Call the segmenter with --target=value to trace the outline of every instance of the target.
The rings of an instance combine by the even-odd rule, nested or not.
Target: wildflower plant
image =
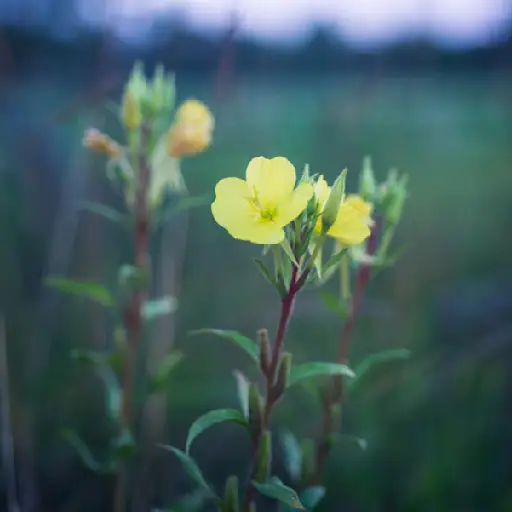
[[[96,472],[115,475],[114,512],[126,511],[127,484],[133,467],[132,461],[137,447],[133,426],[142,407],[134,398],[137,363],[143,339],[154,319],[174,312],[177,306],[177,297],[149,297],[151,284],[150,247],[151,235],[174,214],[205,203],[205,199],[188,196],[180,168],[181,158],[205,151],[212,141],[214,118],[208,108],[196,99],[188,100],[175,109],[174,77],[165,73],[160,65],[151,80],[146,77],[141,64],[137,62],[125,86],[119,111],[119,118],[126,141],[120,142],[94,128],[87,130],[84,136],[85,147],[107,158],[106,175],[113,187],[123,197],[125,209],[122,213],[107,206],[89,202],[84,204],[85,208],[110,220],[118,222],[129,228],[132,246],[132,258],[117,270],[117,287],[113,290],[101,283],[72,279],[61,276],[49,276],[45,283],[60,291],[92,300],[107,308],[113,319],[112,346],[108,351],[75,350],[73,355],[76,360],[91,364],[104,380],[108,410],[114,434],[111,440],[106,460],[98,462],[76,432],[68,430],[64,432],[66,438],[76,449],[85,465]],[[164,392],[173,369],[183,356],[174,349],[165,357],[152,375],[141,375],[146,398],[152,394]]]
[[[237,370],[236,377],[240,409],[221,409],[207,412],[190,426],[184,451],[172,446],[165,447],[178,457],[193,480],[222,512],[256,512],[257,496],[262,495],[277,501],[281,510],[313,510],[325,494],[321,481],[325,461],[339,433],[341,408],[346,389],[359,380],[377,362],[406,357],[407,351],[397,350],[371,356],[353,369],[348,365],[348,344],[367,282],[378,271],[394,261],[388,254],[392,238],[401,216],[406,194],[407,178],[392,172],[384,184],[377,186],[369,159],[365,161],[358,194],[347,194],[345,189],[346,169],[330,187],[323,176],[311,175],[307,165],[297,183],[295,167],[284,157],[271,158],[257,157],[249,162],[244,179],[233,177],[224,178],[216,185],[214,202],[211,206],[213,217],[233,238],[263,246],[263,256],[254,260],[258,268],[277,293],[280,312],[276,332],[271,343],[267,329],[258,332],[256,341],[235,331],[215,329],[201,329],[191,334],[212,334],[232,341],[246,352],[254,363],[260,376],[259,382],[253,382]],[[336,361],[293,364],[293,354],[286,349],[286,334],[296,301],[304,288],[320,286],[338,274],[341,284],[339,297],[321,292],[325,302],[344,320],[339,343],[339,356]],[[240,481],[236,474],[227,479],[223,493],[218,493],[206,480],[190,451],[195,439],[207,429],[226,420],[244,426],[250,440],[251,450],[246,481]],[[281,435],[289,476],[295,485],[288,486],[271,471],[275,440],[270,428],[273,414],[289,387],[320,382],[321,426],[317,440],[306,440],[302,443],[290,432]],[[352,272],[357,276],[353,285]]]

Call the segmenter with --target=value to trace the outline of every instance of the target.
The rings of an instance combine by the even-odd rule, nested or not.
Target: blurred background
[[[510,221],[512,146],[512,2],[508,0],[280,0],[1,0],[0,5],[0,308],[5,320],[14,444],[22,511],[109,511],[113,482],[83,469],[75,452],[61,437],[61,428],[75,428],[100,460],[104,456],[112,428],[106,418],[103,386],[90,370],[79,367],[68,356],[74,347],[105,349],[112,345],[112,324],[100,307],[61,296],[42,285],[44,275],[56,274],[115,283],[115,269],[130,255],[130,238],[115,226],[77,208],[86,199],[119,205],[104,176],[104,162],[81,148],[83,130],[92,125],[115,136],[121,132],[113,108],[135,59],[142,59],[150,72],[158,61],[176,72],[178,100],[195,96],[210,105],[216,116],[215,142],[207,152],[182,164],[190,193],[213,196],[213,185],[224,176],[241,176],[251,157],[285,155],[300,169],[305,163],[332,180],[346,165],[349,186],[355,190],[363,157],[371,155],[377,177],[383,180],[391,167],[410,174],[410,195],[394,246],[407,248],[397,263],[372,282],[351,346],[351,361],[360,361],[365,354],[388,347],[407,347],[413,352],[410,361],[376,370],[350,399],[345,412],[345,431],[368,440],[366,452],[350,444],[338,446],[327,467],[327,495],[319,511],[512,511],[512,283]],[[168,397],[146,410],[140,424],[143,477],[137,484],[135,511],[164,507],[193,488],[174,458],[153,448],[156,441],[183,445],[189,423],[210,408],[237,406],[232,369],[250,372],[247,357],[226,341],[208,336],[188,337],[189,330],[205,327],[236,329],[250,337],[261,327],[275,328],[277,299],[251,263],[257,247],[232,240],[213,220],[207,205],[182,216],[154,239],[155,293],[175,293],[180,300],[178,313],[159,323],[141,362],[150,366],[174,345],[187,355],[173,375]],[[341,324],[312,290],[301,295],[287,341],[296,361],[333,360]],[[208,477],[219,487],[230,473],[243,470],[248,448],[244,434],[232,426],[214,428],[198,440],[193,452]],[[299,389],[288,397],[276,419],[301,436],[314,436],[319,408]],[[0,473],[0,510],[5,510],[4,484],[8,475],[4,467]]]

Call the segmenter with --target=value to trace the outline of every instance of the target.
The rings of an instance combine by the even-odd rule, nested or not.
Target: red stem
[[[142,308],[147,292],[144,288],[134,292],[125,307],[122,314],[123,322],[127,335],[127,345],[124,356],[122,374],[122,391],[121,426],[129,430],[131,425],[132,407],[133,373],[133,362],[142,334]],[[137,269],[143,272],[148,269],[148,260],[150,236],[147,196],[150,176],[150,170],[146,153],[147,145],[149,141],[150,131],[148,125],[143,125],[141,131],[141,151],[139,159],[139,183],[135,206],[135,219],[133,235],[134,265]],[[126,467],[120,467],[116,478],[114,497],[114,512],[125,512],[126,506],[126,498],[125,493],[127,476]]]
[[[276,401],[274,393],[274,384],[288,325],[292,314],[296,296],[300,289],[297,285],[297,278],[298,268],[293,264],[289,290],[285,297],[281,300],[281,311],[276,336],[274,341],[270,365],[268,370],[265,374],[266,384],[266,393],[261,425],[255,433],[252,440],[251,461],[251,481],[257,462],[257,458],[260,447],[263,434],[268,427],[271,414]],[[248,512],[251,503],[254,498],[255,490],[250,480],[245,495],[243,505],[243,511]]]
[[[318,484],[321,478],[326,461],[331,449],[330,436],[337,430],[340,419],[333,417],[332,407],[337,404],[341,405],[344,399],[343,376],[333,376],[332,381],[332,389],[323,389],[322,404],[322,433],[316,445],[316,453],[315,468],[311,480],[312,485]],[[348,352],[353,330],[363,302],[365,291],[371,276],[371,266],[362,264],[358,268],[354,293],[348,317],[341,330],[339,341],[337,363],[344,364],[348,363]],[[379,227],[379,220],[378,218],[370,236],[367,247],[367,254],[372,255],[376,252]]]

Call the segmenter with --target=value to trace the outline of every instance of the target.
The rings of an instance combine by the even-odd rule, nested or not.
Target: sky
[[[115,7],[109,11],[122,27],[124,22],[133,27],[133,22],[157,15],[173,8],[181,7],[187,11],[187,20],[198,29],[216,32],[225,29],[233,13],[237,13],[240,19],[240,31],[248,35],[269,40],[296,40],[307,36],[314,22],[327,22],[332,24],[342,37],[355,46],[370,47],[392,42],[405,36],[425,35],[451,47],[463,47],[483,43],[500,34],[510,16],[512,0],[116,0]]]

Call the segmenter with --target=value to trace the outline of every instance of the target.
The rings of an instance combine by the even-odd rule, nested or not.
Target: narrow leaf
[[[273,286],[280,291],[279,286],[276,280],[270,271],[266,266],[262,260],[258,258],[253,258],[253,260],[257,267],[268,282]]]
[[[81,202],[81,207],[86,210],[92,213],[99,215],[108,220],[118,223],[122,223],[126,222],[127,218],[126,216],[112,208],[102,204],[88,201]]]
[[[283,447],[285,466],[291,478],[296,481],[300,478],[302,465],[302,450],[296,436],[290,431],[286,431],[281,434],[281,442]]]
[[[117,421],[120,417],[121,412],[122,392],[116,375],[111,367],[104,367],[99,370],[100,375],[104,382],[106,394],[106,405],[109,415],[112,419]]]
[[[88,281],[71,279],[55,276],[51,276],[45,279],[45,284],[61,292],[86,298],[107,307],[110,307],[114,305],[114,300],[108,289],[104,286],[102,284]]]
[[[205,329],[195,330],[190,332],[189,335],[212,334],[226,339],[233,342],[244,350],[248,354],[249,354],[254,361],[259,362],[259,349],[256,343],[251,339],[233,330],[225,330],[206,328]]]
[[[296,492],[291,488],[286,486],[276,477],[272,477],[265,483],[258,483],[253,481],[252,484],[258,492],[268,497],[276,500],[284,504],[293,509],[306,510],[302,504]]]
[[[84,349],[74,349],[71,353],[71,358],[76,361],[80,363],[85,363],[93,365],[98,367],[103,365],[108,364],[108,357],[101,353],[96,351]]]
[[[239,371],[234,371],[234,376],[236,380],[238,397],[244,417],[247,419],[249,418],[249,388],[250,384],[246,377]]]
[[[336,294],[320,289],[318,293],[322,301],[326,308],[343,318],[346,316],[347,310],[347,306],[341,302],[340,303],[340,298]]]
[[[174,297],[168,296],[160,298],[150,300],[145,302],[142,309],[142,315],[145,320],[151,320],[159,316],[170,314],[176,311],[178,306],[177,300]]]
[[[84,465],[93,472],[100,473],[104,472],[104,467],[95,459],[90,450],[83,440],[79,437],[77,433],[69,429],[64,429],[62,433],[63,438],[75,449]]]
[[[282,248],[284,252],[288,257],[290,261],[294,263],[297,266],[299,266],[294,254],[290,246],[289,242],[287,238],[284,238],[280,245],[281,245]]]
[[[159,445],[163,448],[170,451],[176,455],[182,464],[187,473],[190,477],[193,480],[202,488],[208,491],[210,495],[214,494],[211,488],[205,479],[202,473],[195,460],[190,457],[182,451],[174,447],[165,445]]]
[[[186,453],[189,454],[191,446],[194,440],[202,433],[209,428],[220,423],[228,421],[237,423],[247,428],[248,425],[243,415],[240,411],[232,409],[221,409],[210,411],[197,419],[190,428],[187,436],[186,445]]]
[[[324,497],[326,492],[325,487],[321,486],[313,486],[300,491],[300,500],[306,509],[306,510],[311,511],[317,506]]]
[[[358,385],[370,370],[377,365],[403,360],[410,358],[411,353],[410,350],[403,348],[399,348],[395,349],[391,349],[372,354],[368,356],[355,367],[355,378],[349,383],[349,387],[353,388]]]
[[[343,375],[349,377],[354,377],[355,375],[353,371],[346,365],[335,363],[319,362],[307,363],[293,367],[289,375],[287,388],[303,380],[320,376],[324,376]]]
[[[151,380],[149,387],[149,394],[158,393],[163,391],[167,385],[172,371],[184,357],[182,353],[177,351],[173,351],[166,355],[166,356],[159,365]]]
[[[323,272],[325,273],[329,271],[329,269],[333,268],[340,263],[343,258],[347,252],[349,248],[343,248],[338,252],[331,257],[325,264],[323,267]]]

